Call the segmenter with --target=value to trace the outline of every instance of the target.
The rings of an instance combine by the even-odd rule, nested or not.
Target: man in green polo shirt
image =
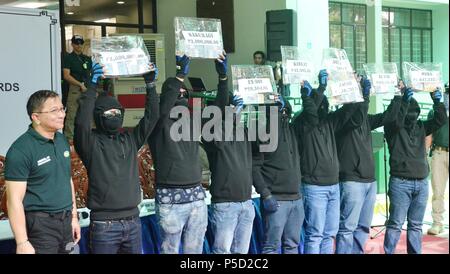
[[[74,124],[76,112],[78,108],[78,99],[81,93],[87,91],[86,84],[90,76],[90,70],[92,66],[92,62],[90,57],[85,55],[82,53],[84,41],[83,37],[79,35],[74,35],[71,40],[72,42],[73,51],[64,57],[64,65],[63,72],[64,80],[69,83],[69,88],[66,106],[67,106],[67,114],[64,129],[64,133],[69,140],[73,140],[74,130]]]
[[[16,242],[16,250],[17,254],[40,253],[70,253],[72,247],[80,240],[80,227],[78,222],[73,183],[71,179],[71,170],[70,149],[66,138],[59,132],[63,127],[65,114],[65,110],[57,93],[45,90],[41,90],[34,93],[29,99],[27,105],[27,111],[32,123],[27,131],[16,140],[9,149],[6,156],[5,169],[8,214],[10,223]]]
[[[445,87],[444,102],[447,113],[447,123],[432,135],[432,152],[431,168],[432,172],[431,177],[432,190],[433,194],[432,201],[432,213],[433,223],[431,228],[426,232],[431,235],[436,235],[440,234],[444,231],[443,224],[445,209],[444,195],[449,177],[449,120],[448,122],[449,110],[448,100],[449,92],[448,82]],[[433,111],[430,111],[428,116],[429,118],[433,117]]]

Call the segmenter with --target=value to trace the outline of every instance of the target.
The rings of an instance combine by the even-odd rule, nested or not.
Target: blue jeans
[[[139,216],[128,219],[105,221],[91,221],[90,226],[90,250],[92,254],[142,254],[142,246],[141,223]]]
[[[321,186],[304,183],[301,186],[303,194],[305,215],[305,235],[304,254],[333,254],[333,239],[337,234],[339,226],[339,201],[340,197],[339,188],[339,184],[327,186]]]
[[[390,178],[388,194],[390,202],[389,214],[389,219],[387,223],[387,227],[384,242],[384,249],[386,254],[393,254],[401,234],[402,226],[406,218],[408,222],[407,227],[407,250],[408,254],[420,254],[422,250],[422,226],[428,198],[428,183],[427,179],[413,180],[404,179],[391,176]]]
[[[161,245],[161,254],[178,254],[179,252],[181,241],[183,244],[182,248],[184,254],[202,254],[204,238],[207,226],[207,207],[204,200],[181,204],[164,204],[156,203],[156,212],[160,229],[162,242]]]
[[[278,201],[279,205],[280,205],[277,211],[273,213],[264,213],[265,231],[262,253],[265,254],[277,254],[281,244],[282,253],[287,254],[298,254],[298,248],[300,240],[300,233],[304,218],[303,199],[297,199],[299,200],[287,201]]]
[[[340,183],[340,201],[340,219],[339,230],[336,239],[336,253],[341,254],[363,254],[365,245],[369,235],[376,198],[376,191],[377,189],[376,182],[368,183],[354,182],[349,181]]]
[[[244,202],[234,202],[212,203],[212,207],[211,226],[213,230],[214,238],[212,253],[217,254],[228,254],[232,253],[247,254],[249,249],[250,241],[252,233],[253,223],[255,216],[255,210],[252,199]]]

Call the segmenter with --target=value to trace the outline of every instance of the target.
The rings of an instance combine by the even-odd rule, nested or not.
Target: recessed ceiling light
[[[67,12],[68,15],[73,15],[75,13],[73,12]]]
[[[118,0],[117,4],[121,5],[126,3],[123,1],[119,1]]]

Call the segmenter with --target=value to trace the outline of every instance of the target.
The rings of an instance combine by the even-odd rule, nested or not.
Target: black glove
[[[143,75],[146,85],[147,84],[153,83],[157,78],[159,71],[155,64],[150,64],[150,68],[151,70],[147,73]]]
[[[434,91],[435,92],[430,93],[430,95],[432,99],[434,104],[436,104],[440,103],[442,96],[442,91],[441,93],[440,88],[439,88]]]
[[[190,61],[189,57],[185,55],[181,56],[176,55],[176,64],[177,68],[176,77],[184,79],[187,74],[189,73],[189,69]]]
[[[279,206],[278,202],[277,201],[274,197],[270,195],[270,196],[266,197],[268,198],[263,199],[263,204],[265,212],[269,213],[273,213],[277,211]]]

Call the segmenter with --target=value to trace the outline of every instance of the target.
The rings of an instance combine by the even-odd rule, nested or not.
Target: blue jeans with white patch
[[[160,229],[162,241],[161,246],[161,254],[178,254],[179,252],[181,241],[183,244],[182,248],[184,254],[201,254],[203,249],[203,244],[208,221],[206,204],[204,200],[201,200],[193,202],[180,204],[166,204],[156,203],[156,212]]]
[[[252,199],[244,202],[234,202],[212,203],[212,213],[211,222],[214,238],[212,253],[219,254],[247,254],[249,249],[251,237],[253,229],[253,223],[255,216],[255,210]]]

